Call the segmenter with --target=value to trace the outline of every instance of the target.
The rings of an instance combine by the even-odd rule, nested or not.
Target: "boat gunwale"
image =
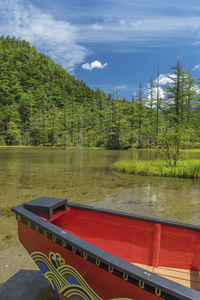
[[[145,270],[109,253],[78,237],[70,233],[40,217],[28,210],[24,208],[24,204],[12,208],[12,211],[16,213],[17,219],[35,231],[34,227],[38,226],[41,230],[46,231],[52,236],[50,237],[56,236],[56,243],[62,247],[62,241],[70,246],[71,248],[76,247],[80,253],[86,253],[94,260],[99,260],[102,264],[100,267],[109,272],[109,267],[110,267],[122,274],[127,274],[129,279],[134,278],[136,281],[145,283],[145,289],[151,293],[154,293],[149,290],[149,286],[162,291],[162,295],[161,298],[166,299],[194,299],[198,300],[200,297],[200,293],[197,291],[165,278],[151,272]],[[104,209],[72,203],[67,203],[67,206],[73,208],[87,210],[95,212],[114,215],[144,221],[180,227],[187,229],[197,230],[200,231],[200,227],[198,226],[179,223],[168,221],[163,221],[158,219],[134,215],[132,214],[120,212]],[[120,276],[113,272],[112,274],[121,278]],[[33,222],[31,226],[28,225],[28,222]],[[107,270],[102,265],[108,266]],[[131,284],[138,285],[128,280]],[[63,211],[63,215],[67,212]],[[47,236],[46,238],[53,239]],[[76,253],[77,255],[81,256],[80,254]],[[58,243],[59,239],[61,243]],[[164,297],[163,292],[166,296]],[[20,219],[17,217],[20,216]]]
[[[67,206],[70,207],[78,209],[91,211],[101,213],[107,214],[124,217],[127,218],[134,219],[138,220],[143,221],[165,225],[169,226],[178,227],[186,229],[200,231],[200,226],[196,225],[177,222],[165,220],[143,216],[133,214],[124,212],[111,210],[107,209],[92,207],[94,206],[89,206],[78,204],[67,202]]]

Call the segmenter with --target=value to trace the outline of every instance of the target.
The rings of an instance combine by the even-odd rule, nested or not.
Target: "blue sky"
[[[111,93],[109,89],[118,88],[120,96],[130,101],[133,93],[138,94],[139,81],[142,81],[145,92],[151,75],[155,80],[157,76],[158,62],[163,84],[167,74],[171,73],[170,67],[176,64],[179,55],[182,66],[186,69],[190,69],[195,80],[200,77],[200,4],[199,0],[123,0],[13,0],[0,0],[0,35],[19,37],[28,41],[39,51],[49,55],[53,60],[61,65],[93,89],[97,87],[103,90],[106,94]]]

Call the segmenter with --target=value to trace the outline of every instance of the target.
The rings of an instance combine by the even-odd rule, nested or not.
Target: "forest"
[[[178,58],[176,65],[171,67],[172,74],[169,82],[165,87],[164,98],[160,96],[159,74],[155,80],[152,76],[149,80],[148,91],[144,90],[142,82],[138,83],[138,93],[133,95],[130,101],[121,98],[117,89],[111,89],[109,96],[97,88],[94,92],[83,82],[78,80],[58,64],[51,60],[49,56],[39,52],[26,41],[15,38],[0,36],[0,146],[22,145],[27,146],[61,146],[65,148],[73,147],[78,148],[91,148],[100,147],[108,149],[125,149],[129,147],[138,148],[159,148],[168,151],[173,147],[178,151],[182,148],[200,148],[200,114],[199,81],[193,79],[190,71],[183,69]]]

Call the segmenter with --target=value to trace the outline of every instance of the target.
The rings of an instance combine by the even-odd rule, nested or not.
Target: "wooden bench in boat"
[[[133,264],[144,269],[148,271],[156,274],[166,278],[175,282],[183,285],[190,288],[200,291],[200,271],[191,270],[174,268],[165,267],[161,267],[155,268],[154,267],[136,263]]]

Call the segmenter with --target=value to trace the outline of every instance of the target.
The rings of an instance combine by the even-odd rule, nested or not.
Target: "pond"
[[[200,179],[186,179],[142,176],[113,172],[109,168],[115,161],[135,159],[142,160],[155,158],[154,152],[141,150],[125,151],[83,150],[70,150],[43,148],[0,148],[0,220],[2,225],[0,231],[0,239],[3,240],[0,250],[4,249],[17,243],[16,222],[13,216],[10,212],[11,207],[34,199],[43,196],[66,198],[71,202],[127,212],[144,216],[192,224],[200,224]]]

